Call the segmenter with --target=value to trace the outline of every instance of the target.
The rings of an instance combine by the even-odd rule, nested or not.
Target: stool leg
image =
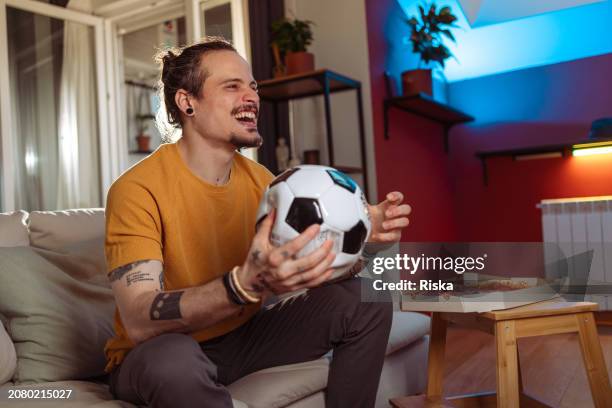
[[[612,392],[610,387],[610,383],[602,350],[598,335],[593,313],[589,312],[576,314],[581,351],[589,383],[594,404],[596,408],[612,407]]]
[[[519,408],[519,388],[518,357],[515,324],[513,320],[496,322],[495,327],[496,355],[497,404],[497,408]]]
[[[430,342],[428,356],[428,373],[426,394],[428,398],[433,399],[442,397],[442,392],[444,368],[444,356],[446,337],[447,322],[441,318],[440,313],[432,312]]]

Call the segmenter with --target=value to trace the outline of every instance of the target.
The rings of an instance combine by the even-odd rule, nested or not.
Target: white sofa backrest
[[[58,211],[31,211],[28,218],[30,245],[39,248],[56,251],[61,250],[68,246],[88,241],[104,239],[104,233],[105,224],[104,215],[104,209],[81,209]]]
[[[29,246],[28,230],[26,222],[27,222],[28,213],[24,211],[15,211],[17,212],[5,213],[0,213],[0,247]]]

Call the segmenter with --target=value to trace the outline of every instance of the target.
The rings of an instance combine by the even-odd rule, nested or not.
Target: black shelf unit
[[[329,165],[347,173],[361,173],[363,177],[365,195],[369,198],[368,193],[367,163],[365,145],[365,137],[362,98],[361,82],[327,69],[320,69],[311,72],[262,81],[258,82],[259,95],[262,100],[273,103],[274,117],[274,126],[278,129],[278,103],[299,99],[323,95],[324,102],[327,148],[329,155]],[[330,94],[351,90],[356,91],[356,97],[359,125],[359,139],[361,154],[361,167],[355,167],[336,165],[334,157],[334,148],[331,118],[331,107]]]
[[[588,139],[569,143],[545,145],[517,148],[486,151],[479,151],[474,154],[481,162],[484,186],[488,185],[488,178],[487,159],[495,157],[501,157],[510,156],[517,161],[517,157],[553,153],[559,153],[561,157],[567,157],[571,156],[571,151],[574,146],[581,145],[582,148],[589,147],[596,147],[601,144],[606,145],[612,145],[612,139]]]
[[[392,108],[396,108],[437,122],[443,125],[444,129],[444,147],[446,152],[450,151],[448,141],[450,129],[455,125],[473,121],[474,117],[435,100],[429,95],[423,93],[413,94],[415,95],[391,97],[384,100],[384,136],[387,141],[389,137],[388,111]]]

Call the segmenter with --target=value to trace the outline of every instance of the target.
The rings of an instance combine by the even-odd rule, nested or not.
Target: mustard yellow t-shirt
[[[114,182],[108,193],[106,212],[106,237],[105,248],[108,271],[139,260],[158,260],[163,262],[165,290],[174,290],[202,285],[222,275],[235,266],[243,263],[255,232],[256,211],[264,190],[273,178],[272,174],[263,166],[237,153],[234,158],[229,182],[222,186],[211,185],[193,174],[181,158],[176,143],[161,145],[155,152],[131,168]],[[118,309],[115,313],[115,336],[106,343],[107,371],[120,364],[127,353],[135,345],[128,339]],[[247,321],[258,309],[260,305],[251,305],[238,317],[231,317],[209,328],[191,333],[198,342],[225,334]]]

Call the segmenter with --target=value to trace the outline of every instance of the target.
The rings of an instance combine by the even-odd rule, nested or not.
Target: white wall
[[[375,157],[373,147],[373,137],[369,64],[365,10],[365,2],[361,0],[285,0],[286,16],[313,21],[313,43],[308,50],[315,54],[315,68],[326,68],[360,81],[362,85],[362,95],[366,143],[366,155],[368,163],[369,201],[375,201],[376,193]],[[359,166],[360,162],[358,115],[355,90],[332,95],[331,100],[332,126],[333,126],[335,165]],[[298,152],[310,149],[320,149],[323,164],[327,158],[326,145],[325,118],[322,97],[292,102],[294,139]],[[356,174],[351,174],[361,185],[363,179]]]

